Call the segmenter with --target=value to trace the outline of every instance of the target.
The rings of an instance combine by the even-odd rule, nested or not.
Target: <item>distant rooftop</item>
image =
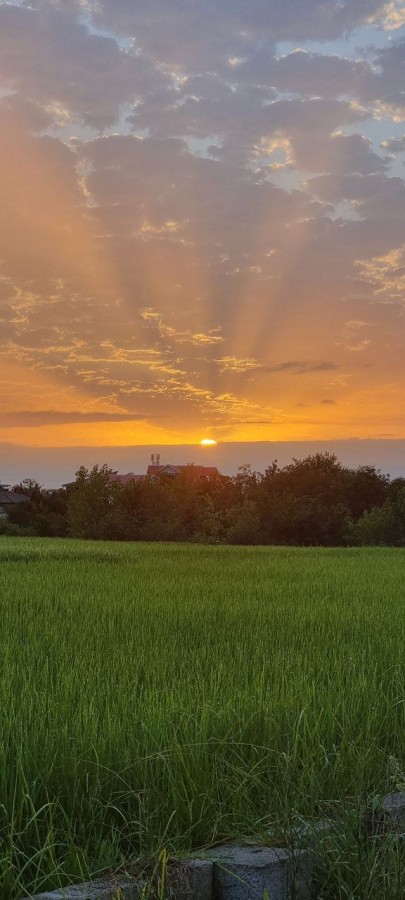
[[[164,464],[166,465],[149,465],[147,471],[148,476],[168,475],[173,477],[181,474],[182,471],[187,470],[192,471],[192,473],[201,477],[209,477],[219,473],[217,467],[210,467],[192,464],[182,465]]]
[[[158,476],[163,475],[169,477],[178,477],[184,469],[190,471],[196,476],[205,478],[214,476],[219,474],[217,467],[197,465],[190,463],[186,465],[176,465],[168,463],[169,464],[159,465],[154,464],[148,465],[146,474],[136,474],[131,472],[122,475],[115,471],[111,472],[109,476],[109,482],[112,484],[126,485],[133,482],[138,483],[150,479],[155,480]],[[63,484],[63,488],[69,488],[75,486],[76,480]]]
[[[10,505],[25,502],[29,499],[26,494],[10,491],[6,485],[0,485],[0,506]]]
[[[116,483],[120,484],[125,485],[131,482],[139,482],[145,480],[146,476],[142,474],[138,474],[130,473],[120,475],[116,471],[109,476],[110,483]]]

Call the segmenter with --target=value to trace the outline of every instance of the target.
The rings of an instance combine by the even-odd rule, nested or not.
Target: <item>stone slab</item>
[[[220,846],[206,853],[214,860],[213,881],[213,900],[263,900],[267,893],[268,900],[310,900],[310,881],[312,864],[308,853],[302,850],[297,850],[292,853],[282,848],[271,848],[258,845],[239,846],[230,844]]]
[[[181,891],[174,900],[212,900],[213,882],[213,864],[212,860],[204,859],[185,860],[182,866],[185,876],[187,882],[187,886],[181,888]]]
[[[143,891],[147,884],[147,880],[117,876],[116,878],[100,879],[65,888],[30,896],[30,900],[141,900]],[[195,859],[179,862],[173,869],[173,883],[172,894],[173,900],[212,900],[213,861],[204,859]],[[174,884],[178,885],[174,894]]]
[[[140,882],[139,880],[118,878],[114,879],[99,879],[77,885],[71,886],[53,891],[30,895],[31,900],[140,900],[142,890],[145,886],[145,882]]]
[[[381,807],[386,820],[395,826],[405,829],[405,792],[388,793],[382,800]]]

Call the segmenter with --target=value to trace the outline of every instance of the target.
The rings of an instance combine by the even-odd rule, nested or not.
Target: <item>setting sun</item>
[[[200,444],[203,446],[209,446],[216,445],[217,443],[217,441],[213,439],[211,439],[205,438],[200,441]]]

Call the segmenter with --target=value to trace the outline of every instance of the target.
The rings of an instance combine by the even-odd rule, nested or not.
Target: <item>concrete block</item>
[[[65,888],[39,894],[31,895],[32,900],[140,900],[142,894],[142,890],[145,886],[146,882],[117,876],[117,879],[99,879],[73,886],[69,886]]]
[[[142,893],[147,885],[147,880],[143,878],[131,878],[119,875],[115,878],[101,879],[31,896],[31,900],[142,900]],[[180,861],[169,867],[169,876],[170,896],[175,900],[212,900],[213,860],[197,859]],[[150,900],[157,895],[152,891]]]
[[[171,891],[170,896],[175,900],[212,900],[213,868],[213,861],[206,859],[188,859],[180,862],[175,865],[169,882]]]
[[[385,820],[386,825],[393,824],[391,825],[395,828],[405,829],[405,792],[388,793],[383,799],[381,805]]]
[[[213,883],[213,900],[263,900],[267,893],[269,900],[309,900],[312,863],[309,854],[302,850],[297,850],[292,853],[284,849],[252,845],[241,846],[233,845],[225,845],[206,852],[214,860]]]

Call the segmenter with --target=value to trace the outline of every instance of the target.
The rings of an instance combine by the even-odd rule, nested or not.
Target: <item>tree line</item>
[[[234,477],[217,473],[202,479],[190,464],[175,479],[161,475],[156,481],[147,479],[122,484],[110,482],[111,469],[106,465],[79,469],[72,487],[50,492],[28,478],[12,489],[26,494],[29,501],[11,507],[7,520],[0,521],[0,534],[51,536],[120,541],[185,541],[209,543],[320,546],[378,545],[405,546],[405,478],[392,478],[372,466],[361,466],[356,469],[346,468],[333,453],[315,453],[280,468],[276,460],[262,473],[254,472],[249,465],[242,466]]]

